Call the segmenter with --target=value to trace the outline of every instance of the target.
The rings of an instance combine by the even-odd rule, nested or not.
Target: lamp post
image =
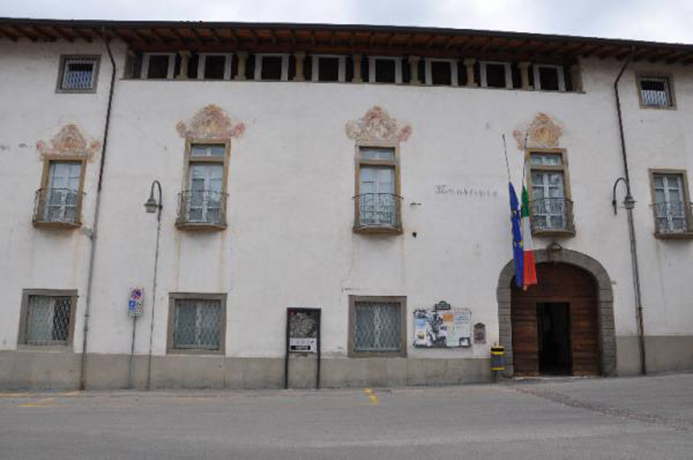
[[[157,213],[157,223],[156,244],[153,278],[151,317],[150,322],[150,331],[147,370],[147,382],[146,386],[149,391],[151,388],[151,372],[152,352],[155,312],[157,280],[157,275],[161,221],[161,212],[163,207],[162,200],[162,188],[159,180],[154,180],[151,186],[150,195],[144,206],[147,213]],[[154,197],[155,185],[158,191],[158,202]],[[134,348],[134,340],[133,345]]]

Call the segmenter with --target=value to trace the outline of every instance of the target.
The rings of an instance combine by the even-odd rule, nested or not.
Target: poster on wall
[[[317,337],[318,319],[319,311],[315,309],[289,309],[288,314],[289,326],[288,330],[289,336],[289,352],[312,353],[317,353]]]
[[[446,348],[471,347],[471,310],[464,308],[453,308],[446,302],[442,301],[430,309],[415,309],[414,314],[414,346],[424,348]]]

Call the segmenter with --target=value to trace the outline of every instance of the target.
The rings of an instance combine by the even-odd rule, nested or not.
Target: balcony
[[[211,190],[189,190],[179,193],[179,204],[176,225],[179,229],[202,230],[222,230],[226,228],[226,208],[227,194]]]
[[[572,201],[565,198],[543,198],[531,201],[531,227],[533,235],[542,236],[574,236],[575,232]]]
[[[35,192],[34,210],[32,222],[35,227],[39,227],[76,228],[81,226],[81,209],[84,193],[73,189],[53,188],[48,189],[40,189]]]
[[[688,239],[693,238],[693,203],[681,202],[666,202],[662,203],[657,203],[653,205],[655,217],[655,236],[664,239]]]
[[[401,216],[401,207],[402,197],[394,194],[386,193],[368,193],[355,196],[355,216],[354,231],[361,233],[401,233],[402,229]]]

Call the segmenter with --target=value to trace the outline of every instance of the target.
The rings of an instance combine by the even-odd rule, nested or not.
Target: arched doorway
[[[514,265],[512,260],[508,261],[500,273],[497,290],[499,322],[499,341],[506,349],[506,367],[505,376],[512,377],[515,373],[515,343],[518,347],[518,375],[536,375],[542,372],[539,352],[540,326],[545,327],[548,320],[554,322],[541,345],[544,349],[558,340],[560,346],[560,333],[568,334],[568,344],[561,342],[569,351],[568,357],[564,351],[562,357],[544,356],[544,368],[554,366],[549,372],[582,375],[599,374],[609,376],[616,375],[616,348],[612,284],[607,272],[598,261],[582,253],[566,249],[557,245],[549,249],[534,250],[537,263],[539,285],[525,292],[513,289]]]
[[[557,375],[600,375],[601,371],[597,311],[597,287],[595,281],[588,272],[576,266],[562,263],[543,263],[537,265],[537,276],[541,283],[522,291],[513,284],[511,291],[511,313],[514,371],[516,376]]]

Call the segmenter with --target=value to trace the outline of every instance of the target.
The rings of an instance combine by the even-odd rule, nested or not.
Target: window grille
[[[68,296],[50,296],[30,295],[28,303],[28,309],[26,319],[25,344],[30,345],[46,346],[53,345],[67,345],[70,334],[70,324],[72,305],[72,298]]]
[[[643,106],[654,107],[668,107],[672,106],[672,101],[670,93],[670,87],[668,78],[664,77],[641,77],[640,82],[641,98]]]
[[[401,351],[401,304],[397,302],[356,302],[355,307],[355,317],[353,334],[354,340],[354,351],[363,352],[380,352]]]
[[[685,199],[686,195],[681,174],[656,174],[653,176],[655,200],[654,207],[657,233],[663,234],[678,233],[683,233],[689,231],[690,205]]]
[[[221,304],[220,300],[200,299],[176,299],[175,304],[175,320],[173,336],[174,348],[181,349],[219,350],[221,337]]]
[[[63,64],[63,74],[60,88],[64,90],[91,90],[94,86],[94,78],[96,63],[95,59],[86,59],[66,58]]]

